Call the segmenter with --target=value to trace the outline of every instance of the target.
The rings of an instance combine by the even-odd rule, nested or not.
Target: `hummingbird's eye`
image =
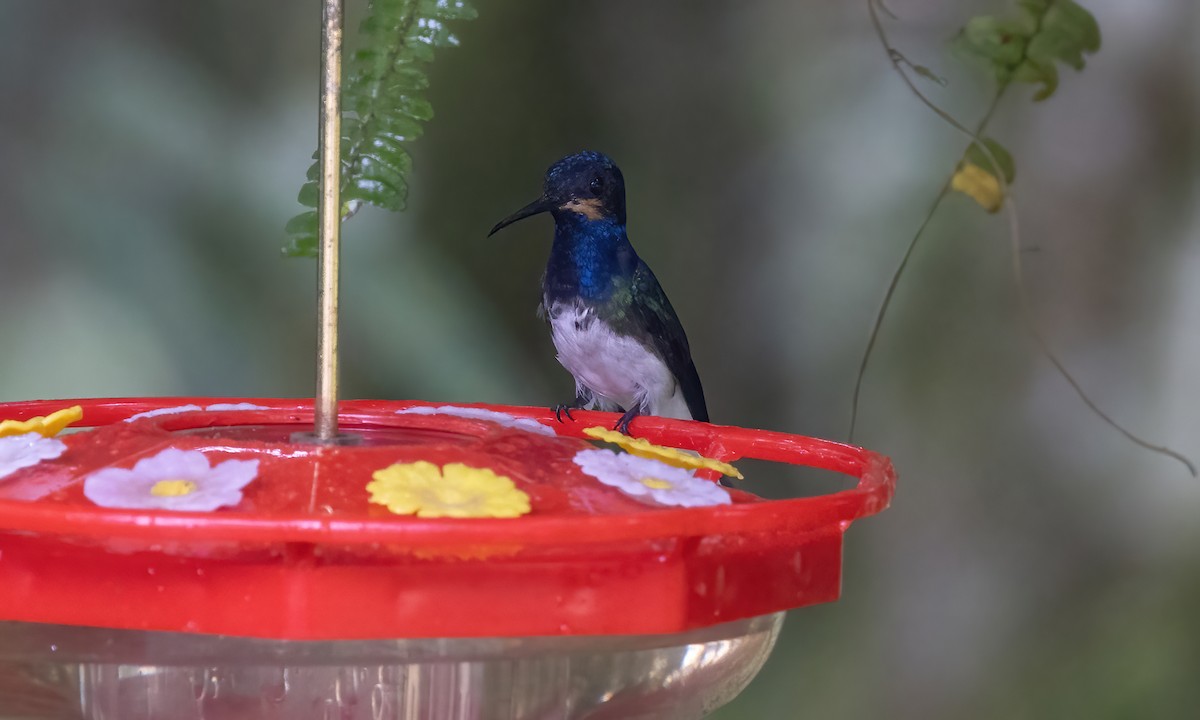
[[[603,191],[604,185],[603,177],[597,176],[590,181],[589,188],[593,194],[598,195]]]

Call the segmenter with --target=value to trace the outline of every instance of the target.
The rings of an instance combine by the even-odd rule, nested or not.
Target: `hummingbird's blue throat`
[[[605,300],[614,291],[617,279],[632,269],[631,258],[636,264],[636,256],[628,239],[625,226],[610,218],[592,220],[570,212],[555,217],[555,237],[547,269],[547,286],[565,297],[576,295],[591,301]]]

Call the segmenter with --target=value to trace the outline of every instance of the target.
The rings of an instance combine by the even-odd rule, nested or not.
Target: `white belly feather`
[[[574,376],[579,397],[591,397],[593,404],[604,410],[640,408],[642,412],[657,416],[691,419],[691,415],[675,377],[659,357],[634,338],[617,334],[605,323],[597,319],[591,310],[575,304],[558,303],[550,307],[548,314],[559,362]]]

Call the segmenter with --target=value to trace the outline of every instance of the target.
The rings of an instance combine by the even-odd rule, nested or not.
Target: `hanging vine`
[[[1059,63],[1080,71],[1085,65],[1085,55],[1097,52],[1101,44],[1100,28],[1092,14],[1073,0],[1016,0],[1012,12],[1005,16],[982,16],[971,19],[957,36],[954,46],[967,56],[979,60],[990,71],[995,87],[990,104],[972,131],[940,107],[919,88],[913,76],[945,84],[930,68],[912,63],[890,43],[880,13],[895,17],[879,0],[866,0],[869,15],[879,40],[893,66],[907,87],[925,106],[967,138],[968,145],[916,231],[892,277],[872,327],[856,379],[852,402],[849,438],[854,441],[862,384],[878,335],[896,289],[917,244],[941,204],[953,191],[968,195],[990,213],[1006,210],[1009,227],[1012,270],[1025,326],[1043,354],[1094,414],[1130,441],[1147,450],[1173,458],[1183,464],[1194,477],[1197,468],[1186,456],[1165,446],[1154,444],[1128,430],[1097,405],[1053,350],[1031,308],[1022,274],[1018,212],[1009,191],[1016,174],[1012,155],[998,142],[984,133],[1007,89],[1015,83],[1039,85],[1032,99],[1039,102],[1053,95],[1059,84]]]

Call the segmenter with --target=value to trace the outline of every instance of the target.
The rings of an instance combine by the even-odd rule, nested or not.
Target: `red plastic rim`
[[[312,423],[311,400],[161,398],[37,401],[0,404],[0,419],[23,420],[74,404],[84,406],[84,425],[99,430],[62,436],[71,449],[62,458],[0,478],[0,619],[296,639],[670,633],[835,599],[840,591],[842,533],[853,520],[885,509],[894,493],[895,476],[888,459],[862,448],[795,435],[654,418],[637,419],[634,432],[656,443],[692,450],[727,461],[749,458],[820,468],[858,478],[857,487],[817,497],[768,502],[735,490],[733,504],[695,508],[646,508],[607,488],[595,490],[567,477],[571,454],[586,446],[581,429],[616,422],[613,414],[581,411],[561,425],[547,409],[472,405],[538,421],[557,430],[556,439],[469,419],[395,413],[433,402],[345,401],[341,405],[340,423],[347,431],[408,433],[403,441],[332,449],[282,443],[283,431]],[[84,477],[103,466],[129,466],[132,459],[168,446],[262,459],[264,488],[239,507],[206,513],[117,510],[90,505],[80,490]],[[417,519],[359,507],[371,469],[418,457],[445,463],[461,457],[483,458],[512,476],[534,496],[534,513],[518,519]],[[124,423],[131,415],[172,407],[250,402],[261,409],[189,412]],[[243,439],[237,427],[278,428],[281,440]],[[41,488],[33,501],[11,489]]]

